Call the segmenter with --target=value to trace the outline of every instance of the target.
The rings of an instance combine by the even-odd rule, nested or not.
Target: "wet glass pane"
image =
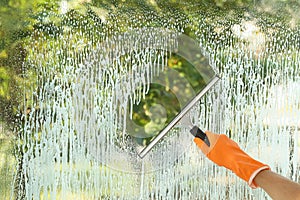
[[[216,1],[196,0],[109,0],[103,1],[87,0],[2,0],[0,7],[0,199],[223,199],[270,199],[262,190],[251,190],[246,183],[227,170],[217,166],[208,160],[196,146],[187,126],[176,123],[142,160],[136,152],[148,145],[194,98],[206,88],[217,74],[221,78],[197,101],[187,114],[189,121],[202,129],[226,134],[239,143],[242,148],[253,157],[271,166],[272,170],[296,182],[300,182],[300,139],[299,135],[300,117],[300,34],[299,1],[260,0]]]

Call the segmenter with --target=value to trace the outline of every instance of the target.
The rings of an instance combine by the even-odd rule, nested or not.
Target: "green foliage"
[[[2,67],[0,67],[0,94],[1,98],[6,98],[8,101],[10,98],[10,96],[6,94],[10,93],[9,92],[8,90],[10,78],[9,74],[6,68]]]
[[[0,2],[0,60],[0,110],[1,108],[0,120],[6,122],[6,124],[12,128],[14,122],[15,122],[17,113],[25,109],[24,107],[22,90],[24,89],[28,92],[30,87],[33,87],[33,82],[35,78],[32,74],[31,70],[23,67],[28,53],[25,47],[26,39],[32,35],[32,31],[41,27],[50,32],[57,31],[50,21],[47,29],[47,17],[41,13],[48,13],[47,9],[52,8],[56,5],[58,1],[42,0],[7,0]],[[45,25],[41,25],[41,21],[45,23]]]

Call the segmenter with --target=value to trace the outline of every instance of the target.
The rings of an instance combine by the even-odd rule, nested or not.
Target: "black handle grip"
[[[202,140],[209,146],[210,146],[210,143],[206,134],[200,129],[196,126],[194,126],[190,131],[193,136],[196,137],[200,138]]]

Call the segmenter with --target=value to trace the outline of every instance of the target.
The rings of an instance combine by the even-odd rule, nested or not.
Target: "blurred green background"
[[[173,0],[158,1],[152,0],[139,1],[113,0],[73,0],[67,1],[71,7],[67,10],[62,10],[61,4],[65,1],[53,0],[0,0],[0,7],[0,115],[0,199],[8,199],[11,194],[11,185],[16,164],[15,157],[15,143],[15,138],[21,133],[17,131],[22,124],[21,116],[29,114],[31,109],[28,105],[30,105],[31,89],[36,83],[37,76],[34,72],[34,66],[25,68],[23,64],[26,60],[29,51],[26,47],[26,43],[35,36],[36,32],[42,32],[44,36],[49,38],[49,41],[55,41],[66,27],[71,29],[75,32],[85,31],[92,35],[99,31],[96,26],[101,23],[101,14],[106,12],[117,13],[115,10],[124,10],[124,12],[131,12],[142,13],[144,9],[151,10],[158,15],[167,11],[177,12],[186,16],[186,18],[192,18],[187,11],[180,6],[179,1]],[[208,17],[205,20],[208,25],[206,32],[211,32],[222,25],[226,28],[227,24],[238,23],[245,16],[239,16],[239,12],[242,13],[250,7],[265,3],[277,5],[267,10],[257,10],[261,18],[260,23],[266,23],[265,27],[274,25],[273,30],[279,29],[289,23],[291,28],[299,26],[299,15],[293,11],[299,9],[299,1],[271,1],[229,0],[211,0],[196,1],[188,0],[187,2],[199,3],[198,9],[200,13],[206,13]],[[141,104],[135,108],[137,112],[142,111],[144,112],[133,116],[136,123],[144,125],[149,121],[149,116],[144,115],[157,99],[163,103],[170,102],[170,98],[175,99],[167,95],[165,99],[161,99],[160,94],[154,91],[150,95],[151,99],[143,100]],[[175,55],[169,58],[168,66],[179,69],[183,69],[185,65],[190,65],[185,60]],[[221,45],[226,39],[226,35],[221,32],[214,37]],[[194,36],[193,23],[189,29],[184,30],[184,33],[192,37]],[[119,22],[121,29],[126,23],[126,19],[119,15]],[[96,28],[94,29],[85,30],[86,26]],[[238,42],[244,43],[243,41],[233,37]],[[39,40],[40,35],[36,34],[36,40]],[[112,32],[118,27],[111,27]],[[279,46],[282,46],[281,41],[278,41]],[[153,20],[157,24],[160,20]],[[169,115],[175,115],[176,111],[174,112]],[[221,59],[219,65],[223,64]],[[284,36],[279,34],[279,38]],[[159,23],[154,26],[160,26]],[[229,19],[223,21],[224,18]]]

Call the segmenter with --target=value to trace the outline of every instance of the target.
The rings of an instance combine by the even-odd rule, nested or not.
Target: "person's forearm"
[[[300,200],[300,185],[297,183],[293,182],[288,179],[273,172],[269,170],[265,170],[261,172],[255,177],[254,182],[265,191],[267,192],[272,199],[277,200]]]

